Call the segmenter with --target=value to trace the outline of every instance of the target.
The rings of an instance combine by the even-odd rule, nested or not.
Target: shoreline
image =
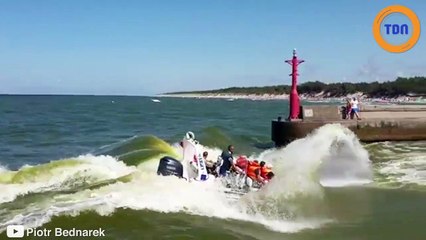
[[[426,98],[420,97],[401,96],[396,98],[390,98],[386,97],[378,98],[372,98],[362,95],[362,93],[358,93],[354,94],[340,97],[312,96],[308,96],[303,94],[299,95],[300,100],[309,102],[318,103],[322,103],[345,102],[346,98],[350,97],[359,96],[359,99],[363,102],[370,102],[376,104],[404,104],[408,103],[413,104],[426,104]],[[225,94],[203,93],[184,93],[180,94],[160,94],[155,97],[182,98],[211,99],[225,99],[229,101],[232,101],[237,99],[241,99],[257,101],[288,100],[290,95],[286,94],[277,95],[271,94],[256,95],[254,94]]]
[[[288,94],[278,95],[262,94],[264,95],[246,94],[224,94],[202,93],[198,93],[200,94],[194,93],[185,93],[181,94],[161,94],[156,96],[161,97],[170,97],[185,98],[189,98],[210,99],[239,99],[260,100],[284,100],[288,99]]]

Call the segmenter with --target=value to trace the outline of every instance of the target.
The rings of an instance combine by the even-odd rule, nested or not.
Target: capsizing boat
[[[247,178],[245,174],[233,172],[228,172],[227,176],[222,178],[217,178],[213,175],[208,173],[206,163],[202,155],[202,147],[198,141],[196,140],[193,132],[190,131],[186,133],[181,142],[182,150],[182,157],[181,161],[170,156],[166,156],[160,159],[157,171],[157,175],[168,176],[175,176],[183,179],[189,182],[195,181],[198,182],[203,182],[207,184],[214,181],[220,181],[226,193],[237,194],[239,195],[244,194],[250,191],[257,191],[261,186],[256,183],[250,185],[250,188],[246,183]],[[217,167],[220,168],[221,159],[219,156]]]

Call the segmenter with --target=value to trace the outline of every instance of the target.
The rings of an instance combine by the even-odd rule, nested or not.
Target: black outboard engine
[[[171,157],[165,156],[166,157],[161,158],[159,164],[157,172],[158,175],[169,176],[167,175],[172,175],[180,177],[183,177],[183,165],[177,160]]]

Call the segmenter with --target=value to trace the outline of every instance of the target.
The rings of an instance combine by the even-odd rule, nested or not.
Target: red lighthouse
[[[297,74],[298,65],[304,62],[304,60],[301,60],[297,58],[296,53],[296,49],[294,49],[293,52],[293,58],[290,60],[286,60],[285,62],[291,65],[292,65],[292,73],[289,75],[292,76],[292,83],[291,90],[289,98],[290,109],[289,120],[299,119],[300,109],[300,102],[297,90],[297,80],[298,72]]]

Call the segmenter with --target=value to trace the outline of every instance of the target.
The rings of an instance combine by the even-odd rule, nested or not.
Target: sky
[[[426,76],[426,39],[422,34],[415,47],[404,53],[391,53],[384,50],[374,41],[372,27],[375,16],[384,8],[390,5],[399,4],[409,7],[418,15],[422,26],[426,26],[426,1],[377,1],[357,0],[327,1],[245,0],[161,0],[155,1],[61,0],[0,0],[0,94],[83,94],[106,95],[150,95],[174,91],[212,89],[236,86],[259,86],[283,84],[290,84],[291,67],[283,61],[291,58],[293,48],[297,48],[298,56],[306,61],[299,68],[299,81],[348,82],[393,80],[397,77]],[[395,16],[384,21],[409,21],[402,16]]]

